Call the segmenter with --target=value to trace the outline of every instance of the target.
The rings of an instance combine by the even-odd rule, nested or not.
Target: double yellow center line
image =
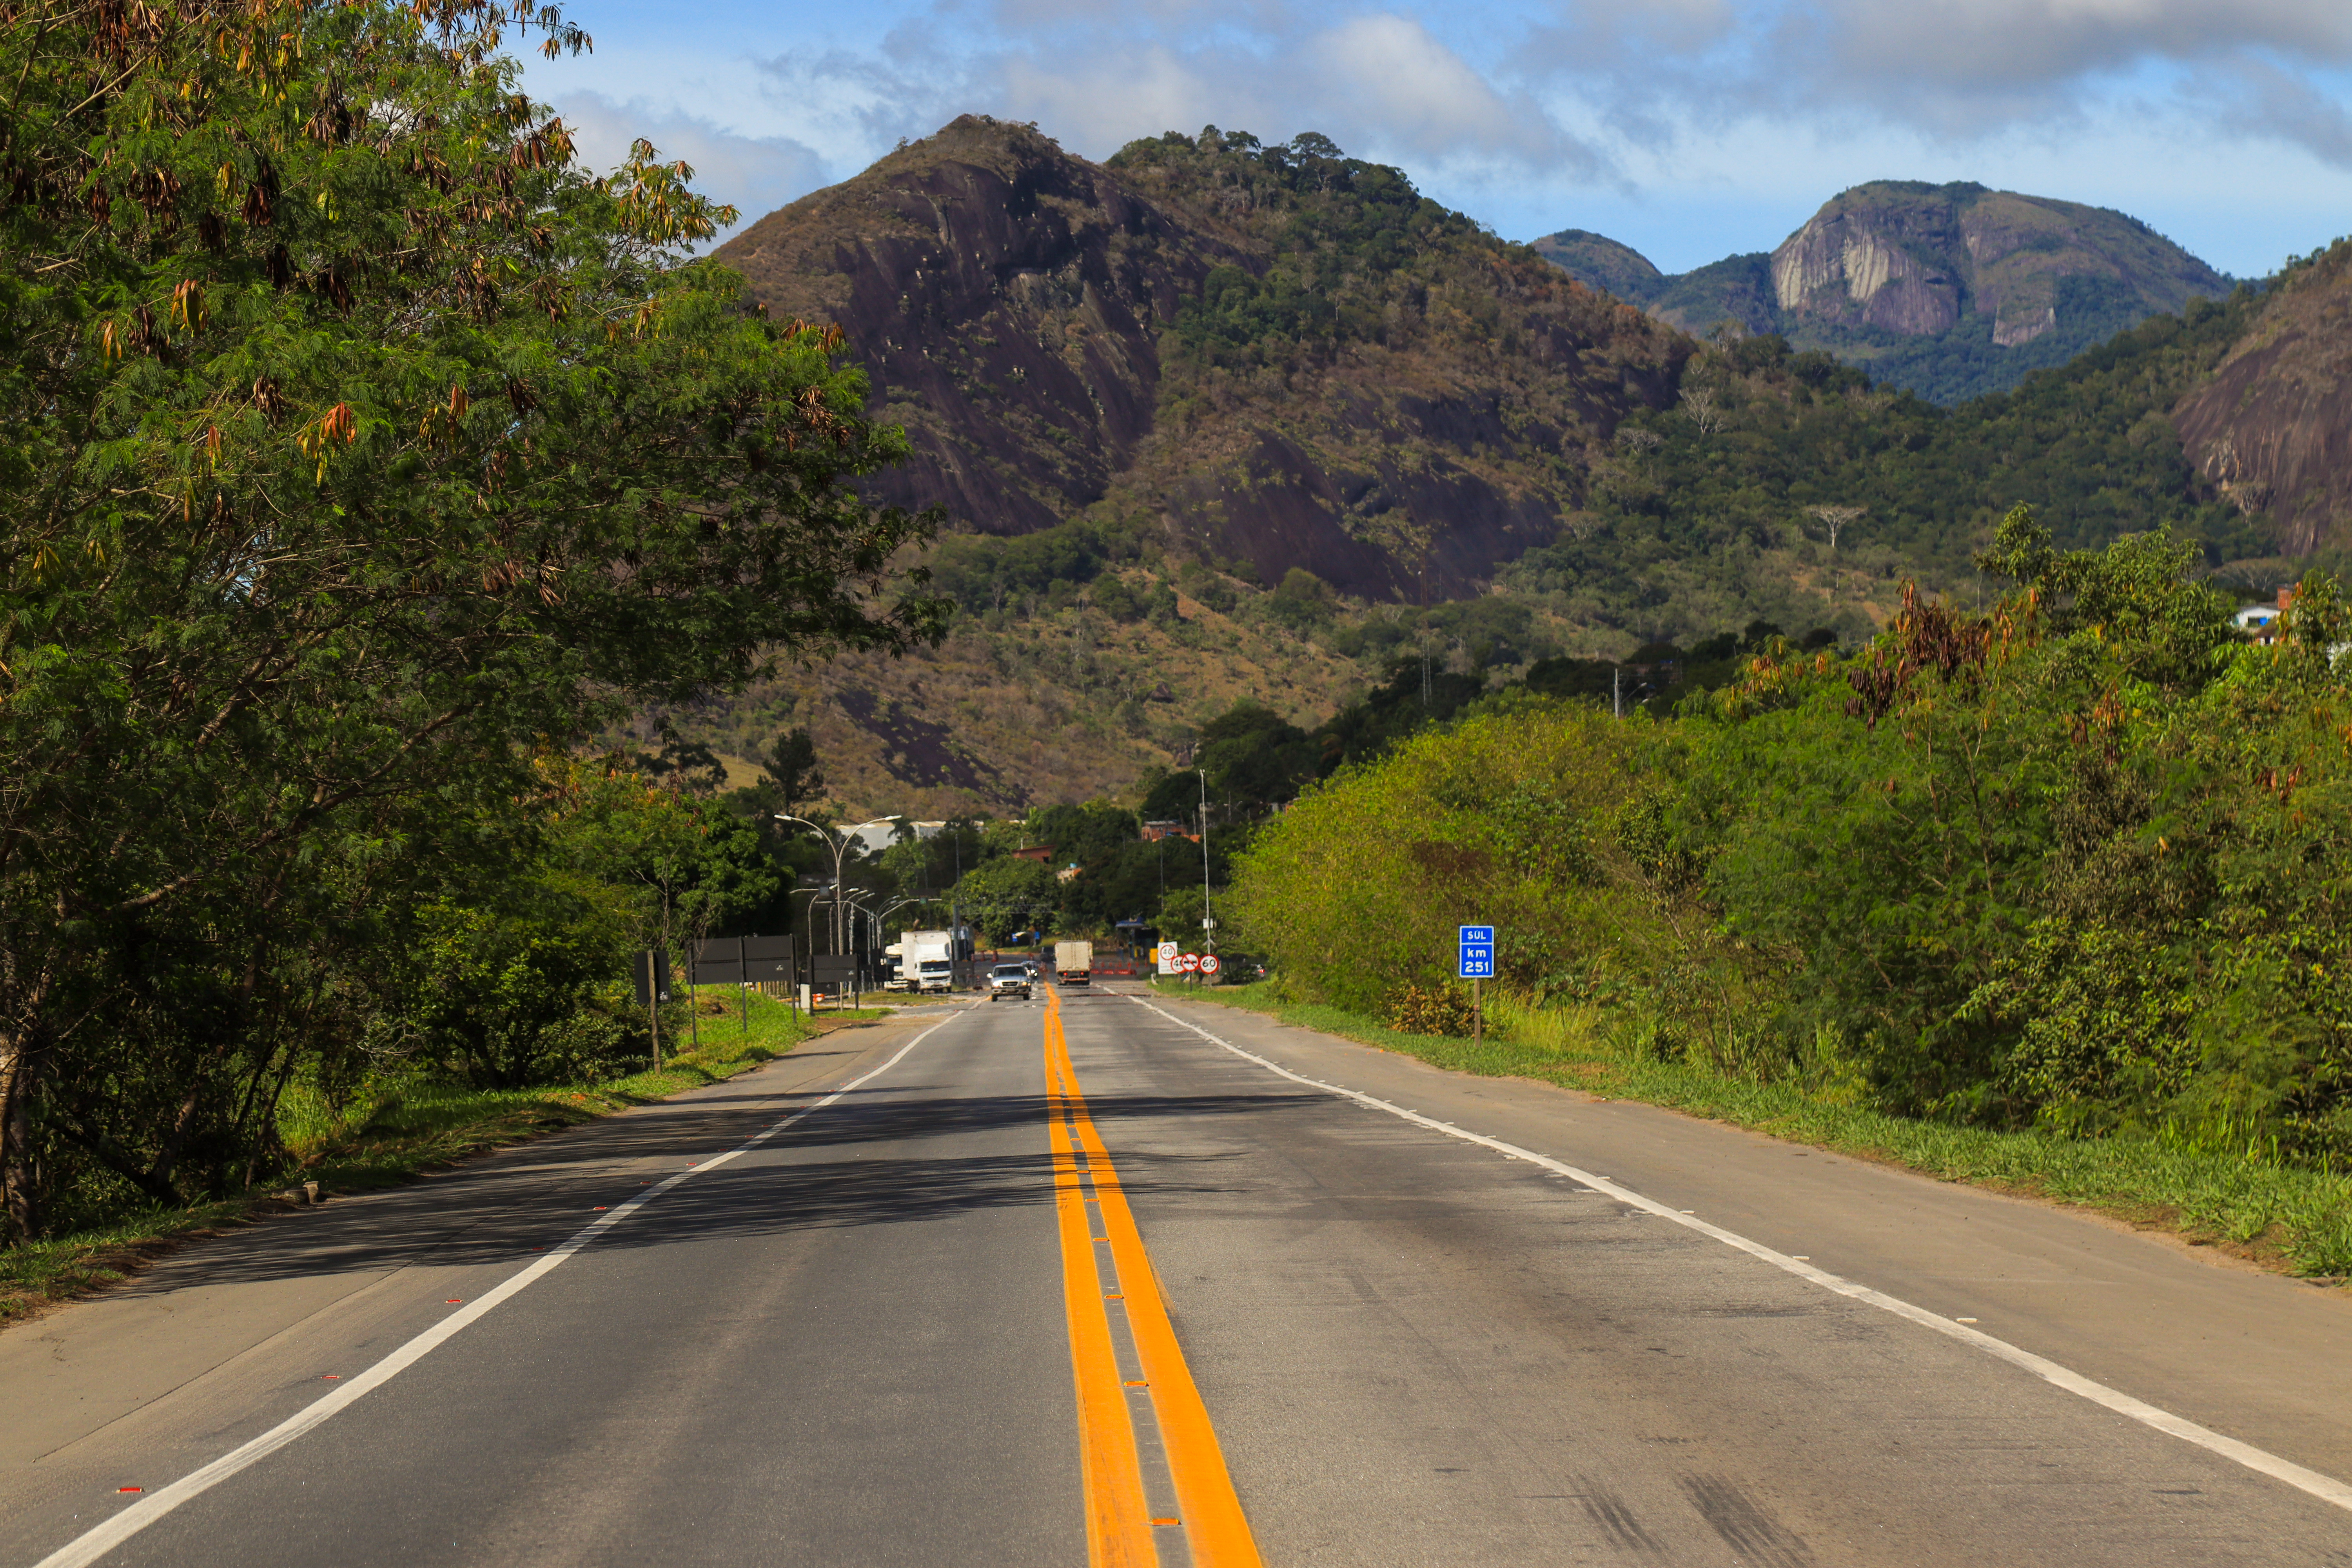
[[[1157,1568],[1161,1537],[1179,1532],[1194,1568],[1257,1568],[1261,1562],[1216,1436],[1170,1321],[1159,1285],[1117,1174],[1079,1090],[1064,1032],[1059,997],[1049,989],[1044,1030],[1049,1132],[1078,1419],[1090,1562],[1097,1568]]]

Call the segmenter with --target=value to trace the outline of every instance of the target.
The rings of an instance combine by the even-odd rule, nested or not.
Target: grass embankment
[[[668,1057],[661,1068],[598,1082],[494,1090],[422,1081],[391,1085],[339,1112],[310,1097],[291,1093],[280,1115],[281,1132],[298,1166],[249,1191],[182,1208],[156,1207],[109,1226],[0,1250],[0,1324],[117,1280],[183,1241],[244,1219],[292,1186],[316,1181],[322,1197],[383,1188],[485,1150],[512,1144],[735,1076],[781,1056],[834,1026],[887,1017],[889,1009],[824,1011],[813,1021],[783,1003],[753,996],[747,1023],[730,993],[722,1015],[704,1011],[697,1020],[700,1044]]]
[[[1603,1096],[1635,1100],[1935,1176],[2090,1208],[2147,1228],[2166,1230],[2299,1276],[2336,1282],[2352,1274],[2352,1177],[2242,1154],[2185,1147],[2155,1136],[2077,1140],[2036,1132],[2006,1132],[1908,1119],[1810,1096],[1794,1084],[1741,1081],[1683,1063],[1632,1059],[1608,1044],[1590,1014],[1517,1012],[1502,1003],[1489,1017],[1496,1027],[1485,1040],[1406,1034],[1339,1008],[1285,1001],[1265,984],[1203,988],[1160,981],[1158,989],[1269,1014],[1285,1021],[1472,1074],[1533,1079]]]

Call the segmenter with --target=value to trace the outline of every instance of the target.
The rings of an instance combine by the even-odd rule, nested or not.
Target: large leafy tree
[[[936,632],[938,605],[893,588],[887,562],[929,521],[866,507],[853,482],[900,455],[903,437],[859,419],[865,387],[835,331],[764,320],[728,272],[683,255],[727,219],[642,143],[610,178],[579,170],[566,129],[520,92],[503,34],[531,29],[551,51],[586,43],[554,10],[467,0],[0,1],[0,1172],[10,1233],[37,1233],[39,1199],[88,1169],[164,1200],[250,1170],[267,1152],[268,1104],[301,1054],[343,1036],[336,974],[378,930],[368,918],[455,834],[530,789],[530,746],[575,735],[632,700],[677,700],[756,674],[765,647],[891,647]]]

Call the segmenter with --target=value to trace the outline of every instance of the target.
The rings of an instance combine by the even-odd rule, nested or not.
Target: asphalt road
[[[2340,1294],[2216,1265],[2159,1239],[1654,1111],[1517,1083],[1465,1079],[1227,1010],[1097,994],[974,1005],[834,1037],[757,1073],[380,1194],[292,1214],[187,1249],[122,1290],[0,1335],[0,1564],[923,1563],[2352,1564],[2352,1316]]]

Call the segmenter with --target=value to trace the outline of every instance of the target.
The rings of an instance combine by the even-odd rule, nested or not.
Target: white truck
[[[1083,985],[1090,984],[1091,957],[1091,942],[1085,941],[1060,941],[1055,943],[1055,968],[1059,981],[1066,985]]]
[[[903,989],[924,993],[951,991],[953,984],[953,947],[951,934],[945,931],[901,931],[898,978]]]

